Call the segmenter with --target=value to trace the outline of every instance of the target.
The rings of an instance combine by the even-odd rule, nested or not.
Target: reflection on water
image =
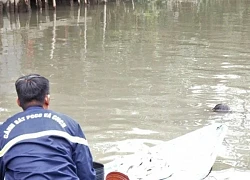
[[[170,1],[159,4],[151,2],[147,5],[129,1],[125,3],[83,7],[57,7],[56,11],[33,12],[29,14],[9,15],[1,16],[0,31],[0,116],[2,120],[20,110],[15,104],[14,80],[20,75],[35,72],[40,73],[50,78],[52,85],[52,109],[66,113],[75,118],[82,126],[90,143],[94,158],[104,162],[121,153],[129,153],[160,142],[174,138],[213,122],[222,122],[229,126],[229,131],[214,169],[224,169],[231,167],[244,170],[249,169],[250,125],[249,108],[249,80],[248,72],[250,68],[249,60],[250,56],[249,46],[250,42],[250,2],[246,0],[226,0],[200,1]],[[226,103],[231,107],[234,113],[218,114],[210,111],[214,105],[221,102]]]

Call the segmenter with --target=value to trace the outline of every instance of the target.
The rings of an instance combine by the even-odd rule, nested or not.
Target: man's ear
[[[45,99],[44,104],[47,106],[49,106],[50,102],[50,95],[49,94],[45,96]]]
[[[16,101],[18,106],[21,107],[20,103],[20,99],[19,101],[18,97]]]

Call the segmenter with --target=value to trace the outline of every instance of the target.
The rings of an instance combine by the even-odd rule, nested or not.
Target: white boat
[[[214,124],[199,129],[169,141],[167,141],[155,146],[147,148],[140,152],[136,152],[135,154],[122,156],[104,165],[105,178],[108,173],[117,171],[127,175],[132,180],[161,180],[165,179],[170,180],[200,180],[206,178],[210,172],[212,167],[215,162],[218,152],[222,145],[222,142],[226,134],[227,126],[220,124]]]

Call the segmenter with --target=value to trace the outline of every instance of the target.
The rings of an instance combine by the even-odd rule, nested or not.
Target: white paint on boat
[[[200,180],[205,178],[208,174],[216,159],[218,152],[222,145],[222,142],[225,136],[227,129],[226,125],[218,124],[214,124],[199,129],[177,138],[166,142],[164,142],[150,148],[146,148],[143,150],[134,154],[130,155],[121,156],[109,163],[105,164],[105,175],[112,171],[118,171],[128,175],[131,180],[136,180],[140,179],[147,180],[158,180],[163,179],[176,180],[185,179]]]

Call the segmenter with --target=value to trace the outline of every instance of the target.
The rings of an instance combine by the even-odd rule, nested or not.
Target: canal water
[[[16,96],[14,86],[15,79],[24,74],[38,73],[48,77],[51,82],[51,109],[64,113],[74,118],[81,125],[88,140],[95,160],[104,163],[108,162],[119,155],[136,152],[145,145],[151,146],[160,142],[172,139],[207,125],[217,122],[226,124],[229,129],[221,150],[214,166],[214,170],[224,170],[232,168],[243,171],[250,171],[250,73],[250,0],[204,0],[190,1],[172,0],[159,3],[151,1],[147,4],[130,1],[94,6],[57,7],[56,11],[46,10],[15,15],[6,13],[0,16],[0,117],[2,121],[21,110],[16,104]],[[232,113],[217,113],[210,111],[217,103],[226,103],[231,107]]]

